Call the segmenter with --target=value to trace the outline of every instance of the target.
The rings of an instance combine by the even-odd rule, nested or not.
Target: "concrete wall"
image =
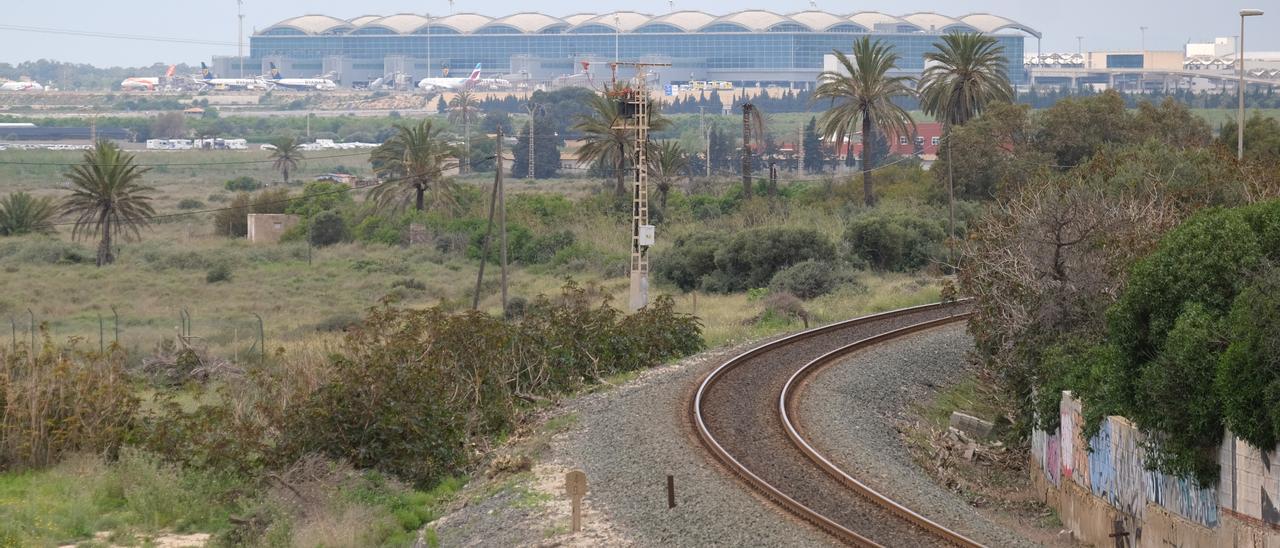
[[[288,229],[298,224],[299,220],[297,215],[277,214],[250,214],[247,216],[248,230],[247,238],[250,242],[259,243],[276,243]]]
[[[1227,433],[1219,452],[1220,478],[1217,486],[1202,487],[1187,479],[1146,469],[1146,437],[1124,417],[1108,417],[1093,437],[1084,439],[1081,402],[1065,391],[1060,408],[1061,427],[1054,432],[1033,431],[1032,440],[1033,480],[1046,503],[1058,510],[1064,525],[1080,539],[1098,545],[1115,543],[1115,533],[1128,533],[1126,546],[1263,546],[1280,548],[1280,514],[1274,505],[1280,492],[1280,466],[1270,466],[1278,452],[1260,452]]]

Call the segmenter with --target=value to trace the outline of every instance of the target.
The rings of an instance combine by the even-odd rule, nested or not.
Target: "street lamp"
[[[1140,26],[1141,36],[1141,50],[1144,54],[1146,50],[1145,47],[1145,34],[1148,28],[1147,26]]]
[[[1237,125],[1238,123],[1238,160],[1243,160],[1244,132],[1244,104],[1245,75],[1244,58],[1245,54],[1244,27],[1245,18],[1252,16],[1262,16],[1264,11],[1256,9],[1241,9],[1239,13],[1241,20],[1241,28],[1238,61],[1240,66],[1239,70],[1238,99],[1239,103]]]

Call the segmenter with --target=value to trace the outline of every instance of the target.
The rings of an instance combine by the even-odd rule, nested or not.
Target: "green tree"
[[[268,157],[273,161],[273,167],[281,172],[285,183],[289,182],[290,172],[296,170],[299,165],[304,158],[300,143],[294,137],[282,137],[273,140],[271,143],[274,148]]]
[[[14,236],[34,233],[39,234],[51,234],[56,231],[52,223],[58,212],[57,206],[51,198],[45,197],[34,197],[25,192],[15,192],[0,200],[0,236]]]
[[[417,211],[425,211],[429,208],[450,211],[456,204],[452,183],[444,175],[445,171],[456,167],[457,150],[440,137],[441,129],[429,120],[423,120],[415,125],[396,125],[396,134],[371,152],[370,161],[374,171],[383,182],[371,190],[369,197],[378,210],[400,210],[412,200]],[[428,191],[431,195],[430,205],[425,201]]]
[[[354,200],[351,195],[350,187],[342,184],[324,181],[314,181],[304,185],[302,198],[289,202],[285,208],[286,213],[298,215],[304,218],[310,218],[324,211],[333,210],[342,210],[354,206]]]
[[[942,36],[942,42],[934,45],[936,50],[924,53],[926,64],[934,63],[923,71],[919,87],[920,103],[923,111],[939,120],[943,125],[947,156],[951,157],[950,130],[953,126],[962,126],[982,113],[990,103],[1013,101],[1013,91],[1008,78],[1003,47],[991,36],[974,33],[953,33]],[[954,162],[948,162],[948,237],[955,237],[954,188]]]
[[[1034,141],[1039,149],[1052,155],[1058,165],[1064,168],[1075,167],[1107,144],[1129,142],[1133,140],[1134,130],[1133,118],[1127,111],[1123,97],[1112,89],[1099,95],[1090,97],[1070,97],[1063,99],[1041,112],[1037,119],[1038,129]]]
[[[813,95],[813,101],[826,100],[831,104],[819,120],[821,135],[840,145],[857,132],[856,128],[860,125],[864,144],[874,128],[891,135],[911,135],[914,124],[906,110],[894,102],[895,98],[912,96],[909,77],[889,76],[890,72],[896,70],[899,57],[886,42],[863,37],[854,41],[852,60],[839,50],[834,51],[839,70],[822,72],[819,76],[820,83]],[[873,155],[870,146],[864,146],[862,166],[864,202],[870,207],[875,204],[871,175]]]
[[[478,115],[480,111],[478,99],[470,87],[462,87],[449,102],[448,119],[451,124],[459,124],[463,127],[464,137],[464,145],[459,152],[460,162],[460,173],[466,173],[470,172],[469,151],[471,142],[470,131],[471,123]]]
[[[309,242],[316,247],[323,247],[339,243],[347,239],[349,235],[346,222],[342,215],[335,211],[327,210],[315,215],[310,221],[307,237]]]
[[[623,122],[620,101],[600,94],[595,94],[587,97],[588,113],[577,115],[572,129],[583,134],[584,145],[578,150],[579,162],[584,164],[597,163],[609,169],[615,176],[615,191],[620,196],[626,196],[628,192],[624,182],[626,169],[631,163],[632,131],[617,128]],[[660,131],[669,125],[668,120],[661,116],[658,104],[650,99],[649,106],[649,126],[652,131]]]
[[[1245,122],[1244,151],[1246,160],[1259,159],[1273,162],[1280,161],[1280,120],[1263,115],[1255,110]],[[1219,143],[1233,152],[1237,146],[1238,125],[1233,117],[1222,125],[1219,132]]]
[[[665,210],[667,203],[667,197],[673,185],[673,181],[689,166],[689,158],[678,141],[662,141],[650,158],[651,162],[651,172],[656,180],[656,189],[658,193],[660,207]]]
[[[816,117],[812,117],[805,127],[802,139],[804,148],[803,163],[803,169],[807,172],[814,173],[824,171],[824,155],[822,146],[822,142],[817,132],[817,122]]]
[[[563,142],[561,137],[555,134],[552,123],[547,116],[535,116],[532,122],[535,139],[534,178],[550,178],[556,176],[560,168],[560,157],[559,146]],[[513,177],[529,178],[529,133],[531,129],[531,124],[527,122],[517,138],[517,143],[511,152],[514,158],[511,173]]]
[[[96,264],[102,266],[115,262],[112,247],[113,238],[118,236],[125,239],[140,236],[140,228],[147,226],[154,211],[150,203],[152,187],[141,184],[142,177],[150,169],[137,166],[133,155],[124,152],[113,143],[104,140],[96,143],[92,149],[84,153],[81,163],[73,167],[65,176],[72,183],[72,194],[63,201],[63,212],[75,218],[72,239],[100,235]]]

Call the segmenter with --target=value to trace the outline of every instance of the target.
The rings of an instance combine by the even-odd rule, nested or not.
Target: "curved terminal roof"
[[[766,32],[772,29],[787,32],[827,32],[831,29],[849,30],[851,24],[863,32],[900,31],[943,33],[951,30],[972,29],[986,34],[1013,29],[1040,38],[1041,33],[1026,25],[1004,17],[986,13],[975,13],[955,18],[931,12],[914,13],[900,17],[878,12],[839,14],[813,10],[784,14],[763,10],[745,10],[718,16],[699,11],[680,11],[657,16],[628,11],[599,14],[582,13],[559,17],[533,12],[518,13],[499,18],[470,13],[429,18],[418,14],[400,14],[384,17],[365,15],[348,21],[323,15],[305,15],[284,20],[261,31],[257,35],[284,34],[327,35],[352,33],[361,34],[410,34],[426,32],[429,23],[432,33],[437,26],[445,33],[473,34],[499,31],[529,34],[565,32],[631,32],[647,27],[639,32],[700,32],[712,27],[716,30],[740,28],[744,32]]]

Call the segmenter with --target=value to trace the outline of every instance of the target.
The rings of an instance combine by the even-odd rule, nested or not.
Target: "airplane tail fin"
[[[467,81],[472,83],[476,82],[480,79],[481,71],[481,63],[477,63],[477,64]]]
[[[204,80],[212,80],[214,77],[210,70],[204,62],[201,62],[201,75]]]
[[[167,78],[173,78],[175,74],[176,69],[176,65],[170,65],[167,70],[165,76]]]
[[[278,80],[282,79],[282,75],[277,67],[274,62],[269,63],[270,67],[270,74],[273,79]]]

